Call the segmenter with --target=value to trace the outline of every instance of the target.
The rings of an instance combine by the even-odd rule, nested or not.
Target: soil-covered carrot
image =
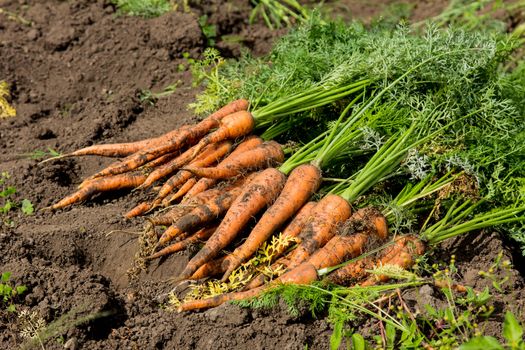
[[[262,209],[273,202],[277,197],[284,185],[285,181],[285,176],[279,171],[273,168],[268,168],[255,175],[251,181],[244,186],[243,191],[231,206],[215,233],[207,242],[203,248],[193,257],[178,278],[185,279],[189,277],[203,264],[212,259],[219,254],[221,250],[231,243],[248,221]]]
[[[425,253],[425,245],[422,240],[414,236],[404,235],[406,236],[399,236],[394,239],[394,243],[383,252],[380,258],[376,261],[376,265],[395,265],[405,269],[412,267],[415,263],[416,258]],[[372,276],[359,285],[364,286],[368,286],[376,284],[379,282],[387,282],[391,277],[384,275],[375,275],[377,276]]]
[[[146,212],[150,210],[152,207],[152,203],[150,202],[142,202],[124,214],[124,217],[128,219],[141,215]]]
[[[284,160],[284,154],[280,145],[274,141],[268,141],[258,147],[240,154],[233,160],[229,164],[210,168],[198,167],[190,165],[182,169],[190,171],[197,176],[205,178],[225,179],[239,175],[250,170],[261,169],[269,166],[273,166],[280,163]]]
[[[222,263],[225,257],[221,257],[208,262],[199,267],[192,276],[187,279],[191,280],[197,280],[218,275],[224,272],[224,270],[222,267]]]
[[[146,259],[150,260],[154,259],[174,253],[185,249],[191,245],[196,243],[200,241],[204,241],[208,239],[218,227],[214,226],[209,228],[204,228],[198,231],[189,237],[182,240],[174,243],[162,249],[148,257]]]
[[[146,179],[146,175],[139,173],[122,174],[114,176],[99,179],[91,181],[91,182],[78,191],[70,195],[46,209],[59,209],[85,200],[96,194],[101,192],[117,190],[134,188],[141,184]]]
[[[120,162],[114,163],[92,176],[93,178],[123,173],[137,168],[167,153],[176,151],[187,145],[192,145],[196,143],[213,128],[218,127],[221,119],[233,113],[243,110],[247,107],[247,100],[236,100],[222,108],[210,116],[206,118],[197,124],[182,130],[171,138],[166,142],[160,145],[141,150],[127,157]]]
[[[189,213],[182,217],[174,223],[164,232],[159,240],[159,245],[163,245],[182,233],[194,231],[203,225],[208,223],[226,213],[232,204],[243,190],[239,185],[230,190],[221,194],[212,200],[200,205],[196,207]]]
[[[351,208],[348,202],[341,197],[334,195],[328,195],[321,199],[312,211],[312,220],[305,226],[300,235],[301,242],[291,253],[289,257],[290,263],[289,268],[293,268],[305,260],[318,249],[324,246],[336,233],[339,225],[349,218],[351,213]]]
[[[226,280],[232,272],[256,252],[259,247],[282,225],[304,205],[305,203],[318,188],[321,182],[321,173],[320,169],[313,165],[307,164],[303,164],[292,170],[281,193],[273,205],[267,209],[242,245],[235,249],[233,253],[227,256],[223,263],[226,270],[223,280]]]

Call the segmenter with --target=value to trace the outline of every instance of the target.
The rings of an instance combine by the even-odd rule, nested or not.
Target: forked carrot
[[[291,172],[281,193],[273,205],[267,209],[249,235],[245,242],[225,258],[223,267],[226,271],[222,280],[225,281],[233,271],[254,254],[257,250],[270,236],[305,204],[305,203],[318,188],[321,182],[321,172],[319,168],[313,165],[308,164],[304,164],[297,167]]]
[[[207,168],[203,167],[197,167],[190,165],[182,169],[190,171],[197,176],[205,178],[225,179],[237,176],[249,170],[259,169],[275,165],[281,163],[284,159],[284,154],[280,145],[274,141],[268,141],[253,149],[240,154],[233,160],[229,164],[225,165],[220,164],[216,167]]]
[[[97,193],[116,190],[134,188],[141,184],[146,178],[145,174],[137,173],[123,174],[94,180],[78,191],[66,197],[57,203],[45,209],[57,209],[65,207],[69,205],[83,201]]]
[[[187,279],[203,264],[212,259],[219,254],[221,250],[231,243],[248,221],[262,209],[273,202],[283,188],[286,179],[284,175],[279,171],[273,168],[268,168],[255,175],[251,181],[244,186],[242,192],[229,209],[221,223],[216,231],[201,250],[191,259],[186,267],[179,277],[181,279]]]

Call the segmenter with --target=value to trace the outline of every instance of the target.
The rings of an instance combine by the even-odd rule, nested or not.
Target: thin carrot
[[[194,156],[200,152],[203,148],[212,143],[219,142],[226,139],[233,139],[247,135],[252,131],[255,125],[255,121],[250,112],[243,110],[226,116],[221,120],[220,127],[216,130],[200,140],[194,152]]]
[[[224,166],[230,163],[240,154],[244,152],[255,148],[263,143],[263,140],[257,136],[253,135],[247,137],[224,159],[220,162],[218,166]],[[218,179],[201,178],[184,197],[182,201],[183,203],[200,192],[204,191],[213,186],[217,183]]]
[[[77,150],[73,152],[44,160],[42,163],[63,158],[75,156],[80,156],[93,155],[109,157],[124,157],[140,151],[142,149],[157,146],[165,142],[174,136],[182,130],[190,126],[186,125],[180,127],[158,137],[146,139],[134,142],[94,145]]]
[[[223,267],[226,271],[222,279],[224,282],[233,271],[254,254],[261,245],[264,242],[299,209],[300,209],[311,196],[318,188],[321,182],[321,172],[319,168],[313,165],[307,164],[303,164],[292,170],[281,193],[273,205],[267,209],[249,235],[245,242],[237,248],[224,260]]]
[[[290,263],[289,268],[293,268],[305,260],[318,249],[324,246],[336,233],[339,224],[340,224],[349,218],[351,213],[351,208],[348,202],[340,196],[330,194],[321,199],[312,211],[312,219],[303,229],[299,237],[301,242],[291,253],[289,257]]]
[[[177,192],[170,197],[166,199],[165,200],[163,204],[166,206],[174,202],[182,197],[189,191],[190,191],[197,182],[197,179],[193,178],[190,178],[181,186]]]
[[[236,237],[249,220],[268,204],[271,204],[283,188],[285,181],[285,176],[279,171],[273,168],[269,168],[255,175],[253,179],[243,187],[243,191],[231,206],[215,233],[207,242],[203,248],[191,259],[186,267],[179,277],[181,279],[185,279],[189,277],[203,264],[212,259]]]
[[[220,257],[204,264],[197,269],[197,270],[192,276],[187,279],[192,280],[197,280],[213,276],[218,275],[224,272],[222,267],[222,263],[225,257]]]
[[[258,147],[240,154],[233,160],[229,164],[215,167],[208,168],[191,166],[191,165],[185,167],[182,169],[190,171],[197,176],[207,178],[224,179],[240,175],[243,172],[250,170],[259,169],[278,164],[284,160],[284,154],[280,145],[274,141],[267,141]]]
[[[152,169],[165,164],[170,161],[174,158],[180,155],[178,152],[172,152],[174,153],[169,153],[155,159],[147,163],[143,166],[143,168],[148,169]]]
[[[191,245],[196,243],[200,241],[204,241],[208,239],[218,227],[214,226],[209,228],[203,228],[198,231],[189,237],[185,239],[178,242],[172,244],[166,247],[146,258],[148,260],[154,259],[180,251],[185,249]]]
[[[93,178],[123,173],[137,168],[167,153],[176,151],[186,145],[192,145],[197,142],[212,129],[220,125],[220,120],[232,113],[246,109],[248,104],[246,100],[241,99],[232,102],[203,120],[197,124],[182,130],[164,143],[160,145],[141,150],[127,157],[120,162],[114,163],[92,176]]]
[[[146,212],[152,208],[152,203],[150,202],[144,202],[140,203],[136,206],[126,213],[125,212],[124,217],[129,219],[140,215]]]
[[[141,173],[132,173],[130,174],[123,174],[104,178],[92,181],[87,185],[78,191],[68,196],[57,203],[45,209],[57,209],[65,207],[69,205],[83,201],[89,198],[95,194],[101,192],[124,189],[134,188],[141,184],[147,177]]]

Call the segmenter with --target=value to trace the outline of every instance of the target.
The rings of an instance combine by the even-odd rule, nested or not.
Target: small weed
[[[216,30],[216,26],[208,23],[208,17],[207,15],[203,15],[198,18],[198,23],[204,36],[205,37],[207,42],[207,46],[211,47],[215,46],[216,40],[217,31]]]
[[[30,159],[34,160],[38,160],[43,158],[56,157],[63,155],[59,152],[51,148],[48,148],[47,151],[41,150],[36,150],[30,153],[24,154],[22,155]]]
[[[141,102],[143,102],[147,103],[151,105],[154,105],[159,98],[162,98],[170,95],[174,93],[176,90],[182,83],[179,79],[176,82],[165,87],[159,92],[153,92],[150,90],[146,89],[141,91],[138,97]]]
[[[112,0],[112,3],[116,5],[118,9],[118,14],[124,14],[132,16],[138,16],[147,18],[151,18],[160,16],[165,13],[173,9],[173,4],[168,0]]]
[[[14,221],[10,218],[9,214],[15,209],[20,208],[21,212],[26,215],[30,215],[34,213],[34,208],[31,202],[27,199],[23,199],[22,201],[18,202],[14,197],[17,191],[15,187],[7,185],[10,175],[6,172],[2,172],[0,175],[0,215],[1,223],[8,226],[12,227],[15,225]]]
[[[27,287],[23,285],[16,286],[12,286],[9,281],[11,274],[10,272],[5,272],[0,275],[0,302],[1,306],[0,310],[5,310],[8,312],[15,312],[16,310],[15,302],[16,298],[22,295],[27,289]]]

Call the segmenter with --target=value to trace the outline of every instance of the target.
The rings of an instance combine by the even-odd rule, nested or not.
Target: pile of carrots
[[[321,169],[315,162],[300,164],[287,175],[273,166],[283,163],[285,153],[276,141],[265,141],[251,134],[254,123],[247,109],[248,101],[240,99],[232,102],[195,125],[186,125],[159,137],[131,143],[91,146],[63,156],[95,155],[126,158],[112,164],[82,182],[77,192],[52,205],[49,209],[59,209],[85,200],[99,192],[128,188],[146,188],[166,178],[153,200],[141,203],[124,215],[128,218],[138,216],[157,208],[179,203],[164,212],[148,218],[150,226],[168,226],[162,234],[156,235],[153,250],[144,259],[150,260],[183,250],[200,242],[204,244],[175,280],[195,280],[223,274],[222,280],[226,281],[233,271],[249,260],[268,239],[282,230],[281,237],[295,243],[282,245],[274,252],[272,268],[285,273],[268,283],[265,275],[258,275],[245,285],[243,291],[189,302],[180,306],[180,311],[217,306],[223,302],[253,296],[277,283],[309,283],[318,279],[317,270],[339,264],[362,254],[371,242],[377,243],[386,240],[388,233],[387,220],[382,214],[369,208],[361,209],[353,214],[349,201],[332,193],[315,202],[309,200],[319,188],[322,180]],[[421,240],[409,236],[399,237],[377,262],[409,267],[414,263],[414,252],[420,255],[423,251]],[[375,263],[369,260],[347,265],[329,277],[335,282],[357,281],[366,275],[365,269]],[[230,254],[224,255],[223,250],[236,242],[251,221],[264,212],[245,240]],[[349,225],[362,228],[351,234],[342,228]],[[363,283],[375,283],[371,278]]]

